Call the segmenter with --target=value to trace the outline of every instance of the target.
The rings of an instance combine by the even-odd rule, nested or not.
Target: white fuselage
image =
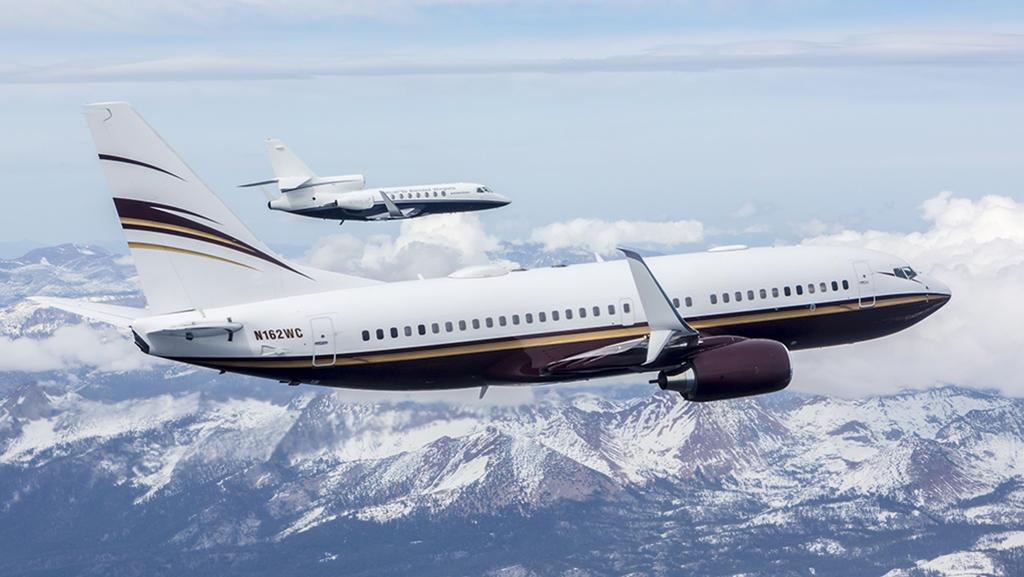
[[[361,189],[353,191],[350,182],[314,181],[290,190],[268,203],[269,208],[319,218],[343,220],[396,220],[431,214],[482,210],[504,206],[510,202],[507,198],[478,183],[454,183]],[[389,211],[389,202],[398,212]]]
[[[375,379],[407,372],[411,381],[407,388],[465,386],[487,382],[545,381],[542,369],[535,375],[527,368],[501,369],[508,355],[525,355],[537,368],[575,351],[646,335],[646,319],[624,260],[509,272],[485,269],[445,278],[393,283],[293,297],[139,320],[132,327],[140,335],[163,326],[196,320],[231,320],[245,327],[231,338],[149,338],[150,354],[218,368],[290,380],[372,388]],[[688,323],[703,334],[731,334],[776,339],[792,349],[843,343],[889,334],[917,322],[948,299],[949,289],[922,274],[913,279],[893,277],[890,271],[907,264],[898,258],[868,250],[816,247],[779,247],[696,253],[647,258],[651,270]],[[460,376],[458,365],[470,367]]]

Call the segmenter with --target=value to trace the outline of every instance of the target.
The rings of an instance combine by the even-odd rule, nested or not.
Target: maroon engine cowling
[[[674,372],[661,371],[658,376],[657,382],[662,389],[677,391],[688,401],[702,402],[735,398],[777,391],[785,388],[790,382],[792,373],[788,352],[784,345],[776,341],[764,339],[748,339],[697,353],[680,369]]]

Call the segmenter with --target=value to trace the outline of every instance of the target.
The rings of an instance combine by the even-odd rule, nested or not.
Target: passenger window
[[[499,315],[498,322],[499,320],[499,325],[503,327],[507,325],[507,321],[506,317],[504,315],[500,316]]]
[[[736,302],[741,302],[743,299],[743,295],[741,291],[736,291],[735,294],[735,298]]]
[[[525,317],[525,321],[528,325],[533,323],[533,314],[531,313],[527,313],[523,316]]]
[[[479,319],[472,319],[471,324],[473,329],[480,329],[480,323]]]
[[[432,333],[437,334],[440,332],[440,328],[439,324],[435,322],[436,323],[432,323],[431,327]]]
[[[791,289],[789,286],[785,286],[784,289],[784,296],[788,297],[791,296]]]
[[[763,289],[763,288],[759,290],[759,297],[762,299],[766,299],[767,297],[767,293],[766,289]]]
[[[559,311],[555,310],[551,312],[551,315],[552,321],[559,321]]]
[[[711,304],[717,304],[718,300],[717,295],[715,294],[711,294],[710,296],[710,300]]]
[[[487,328],[493,328],[494,324],[493,318],[489,317],[488,316],[485,320],[485,324]]]
[[[808,290],[810,294],[814,294],[815,292],[815,286],[813,283],[809,283],[811,284],[808,284]]]
[[[778,298],[779,296],[779,289],[774,287],[772,289],[772,295],[774,298]]]
[[[519,325],[520,323],[520,318],[518,314],[514,314],[511,318],[512,318],[512,324],[515,325]]]
[[[608,311],[609,315],[614,315],[615,313],[615,305],[610,304],[609,306],[608,304]]]
[[[796,288],[796,294],[798,295],[802,295],[803,293],[803,286],[801,285],[796,285],[795,290]]]
[[[390,332],[391,339],[392,338],[397,338],[399,334],[399,330],[395,327],[391,327],[389,332]]]
[[[600,311],[600,307],[598,306],[593,306],[592,309],[593,316],[596,317],[600,316],[601,312]]]
[[[418,326],[418,334],[421,335],[425,335],[426,333],[426,329],[425,325],[421,324],[419,325]]]
[[[833,291],[838,291],[838,283],[835,281],[831,281],[831,287]]]
[[[383,329],[376,329],[376,337],[379,341],[384,339],[384,333]]]
[[[363,330],[362,333],[362,340],[365,341],[369,341],[370,339],[370,334],[368,330]]]
[[[465,320],[462,320],[458,321],[459,330],[461,331],[465,331],[467,329],[467,325]]]
[[[747,299],[750,300],[754,300],[754,291],[752,290],[748,290],[747,293]]]
[[[827,292],[827,283],[823,282],[819,283],[819,288],[820,292],[824,293]]]
[[[729,293],[723,293],[722,298],[723,303],[729,303],[730,301],[730,297]]]
[[[570,309],[566,309],[565,312],[565,316],[566,320],[571,320],[573,317],[573,311]]]
[[[843,280],[842,283],[843,289],[845,290],[849,290],[849,284],[847,280]]]
[[[578,311],[579,313],[579,317],[582,318],[586,318],[586,308],[582,307],[580,307]]]
[[[445,324],[445,331],[449,333],[453,332],[454,328],[453,323],[450,321],[446,321]]]
[[[630,303],[627,302],[622,304],[624,314],[625,313],[630,313],[631,311],[631,307]]]
[[[410,326],[405,326],[404,329],[404,334],[407,338],[412,336],[412,327]]]
[[[680,302],[678,298],[672,298],[672,303],[675,308],[679,308],[680,306]]]
[[[692,297],[689,296],[685,297],[685,303],[686,307],[691,307],[693,306],[693,302]]]
[[[544,312],[539,312],[538,314],[538,318],[539,322],[546,322],[546,313]]]

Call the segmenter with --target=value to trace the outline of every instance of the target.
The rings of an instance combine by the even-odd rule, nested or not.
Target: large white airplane
[[[268,208],[314,218],[338,220],[343,224],[346,220],[374,221],[407,219],[432,214],[476,211],[501,207],[510,203],[509,199],[478,183],[453,183],[365,189],[364,175],[351,175],[318,177],[279,139],[267,139],[265,145],[276,178],[240,185],[245,188],[275,184],[281,194],[268,200]]]
[[[86,106],[87,117],[148,304],[142,309],[55,298],[36,298],[41,302],[130,330],[143,353],[204,367],[298,383],[369,389],[420,390],[501,385],[566,381],[632,373],[654,373],[658,384],[693,401],[709,401],[774,391],[786,387],[792,378],[788,351],[862,341],[895,333],[920,321],[948,302],[950,291],[939,281],[919,273],[898,257],[868,250],[816,247],[753,248],[731,247],[699,253],[645,258],[627,249],[625,260],[509,272],[484,266],[462,270],[445,278],[386,283],[309,268],[280,258],[259,241],[127,103],[102,103]]]

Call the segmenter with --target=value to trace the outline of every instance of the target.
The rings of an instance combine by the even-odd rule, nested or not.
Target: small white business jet
[[[318,177],[279,139],[266,139],[266,149],[276,178],[240,185],[246,187],[277,185],[280,195],[268,200],[268,208],[315,218],[337,220],[342,224],[347,220],[372,221],[402,220],[432,214],[477,211],[501,207],[510,203],[509,199],[478,183],[453,183],[365,189],[364,175],[351,175]]]
[[[146,310],[41,296],[37,301],[130,330],[143,353],[199,366],[298,383],[369,389],[420,390],[501,385],[568,381],[631,373],[654,373],[658,384],[693,401],[719,400],[780,390],[791,382],[790,350],[850,343],[892,334],[920,321],[947,303],[951,292],[937,280],[919,273],[899,258],[868,250],[815,247],[757,248],[727,247],[699,253],[646,258],[624,249],[625,260],[511,272],[486,266],[461,270],[445,278],[386,283],[306,267],[280,258],[260,242],[127,103],[102,103],[86,106],[87,117],[148,304]]]

